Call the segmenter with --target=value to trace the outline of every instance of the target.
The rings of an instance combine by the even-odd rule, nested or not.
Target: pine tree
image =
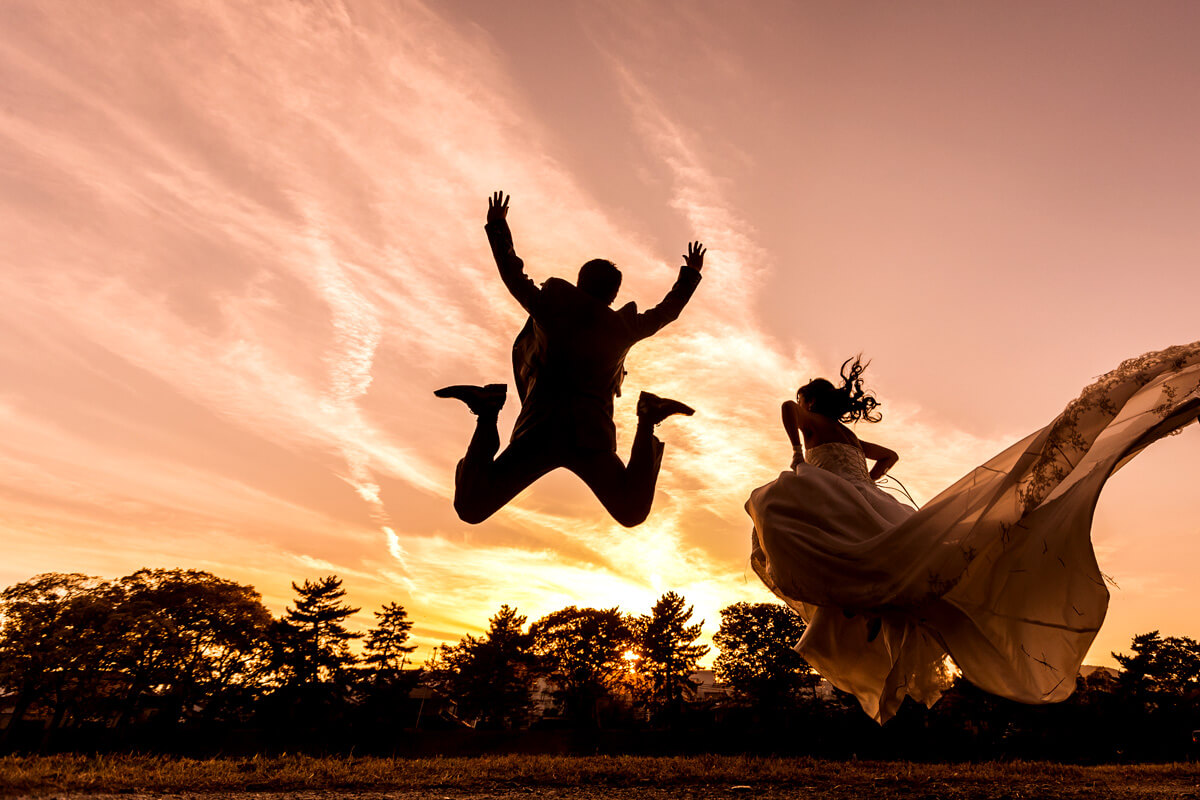
[[[389,602],[383,606],[381,610],[374,613],[377,623],[368,633],[364,644],[365,656],[363,660],[378,673],[398,673],[403,667],[408,655],[415,650],[417,646],[407,644],[413,623],[407,618],[407,613],[404,607],[394,602]]]
[[[682,708],[685,695],[695,687],[689,676],[696,670],[699,659],[707,653],[710,648],[695,643],[701,633],[703,621],[688,625],[694,607],[686,606],[683,596],[669,590],[656,602],[649,617],[642,617],[639,646],[640,670],[646,681],[646,695],[644,701],[653,715],[676,713]]]
[[[292,582],[292,587],[297,593],[295,608],[289,606],[278,630],[278,658],[287,683],[294,685],[340,680],[346,670],[358,661],[349,648],[349,643],[361,635],[347,630],[343,623],[350,616],[360,610],[341,602],[345,594],[340,578],[331,574],[314,582],[306,580],[301,587]]]
[[[1145,703],[1153,694],[1166,703],[1174,702],[1175,697],[1194,695],[1200,684],[1200,643],[1188,637],[1162,637],[1157,630],[1134,636],[1130,655],[1111,653],[1122,669],[1118,682],[1121,688],[1131,696]]]

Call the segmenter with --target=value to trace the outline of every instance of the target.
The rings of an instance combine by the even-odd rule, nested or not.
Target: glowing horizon
[[[712,636],[724,604],[771,599],[747,568],[749,521],[741,507],[750,490],[786,468],[791,452],[778,426],[778,406],[802,382],[862,350],[874,362],[866,377],[883,401],[884,423],[861,432],[901,452],[897,474],[921,501],[1052,417],[1095,376],[1142,351],[1200,338],[1195,326],[1198,107],[1185,92],[1200,71],[1190,37],[1200,11],[1184,3],[1156,3],[1157,14],[1101,3],[1081,27],[1068,11],[982,3],[960,8],[762,4],[745,14],[716,3],[538,3],[536,18],[490,6],[371,2],[242,5],[198,0],[138,13],[64,2],[11,4],[0,43],[0,298],[0,437],[0,581],[6,586],[49,570],[118,577],[142,567],[193,567],[256,586],[275,614],[291,601],[290,581],[338,573],[365,629],[384,601],[407,607],[421,658],[437,643],[480,631],[502,602],[533,619],[571,604],[645,613],[665,590],[682,593]],[[617,412],[619,454],[628,455],[635,397],[642,388],[694,404],[698,415],[662,425],[666,456],[652,517],[633,531],[613,523],[574,476],[551,474],[482,526],[461,524],[449,505],[454,470],[474,423],[459,403],[434,399],[432,389],[451,383],[510,382],[509,347],[524,318],[497,278],[482,228],[490,191],[512,193],[511,226],[531,276],[573,278],[579,263],[603,255],[625,272],[620,299],[653,305],[671,285],[687,240],[709,246],[703,282],[678,321],[634,350]],[[1093,531],[1101,566],[1120,586],[1088,663],[1102,664],[1144,630],[1198,636],[1189,566],[1200,554],[1200,504],[1185,488],[1198,439],[1193,429],[1140,455],[1105,491]],[[500,417],[505,437],[515,416],[515,396]]]

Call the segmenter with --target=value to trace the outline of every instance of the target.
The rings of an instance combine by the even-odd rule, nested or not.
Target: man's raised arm
[[[691,297],[700,281],[704,257],[706,250],[699,241],[689,243],[687,254],[683,256],[684,264],[675,283],[664,299],[656,306],[638,315],[637,322],[639,339],[649,337],[666,325],[675,320]]]
[[[525,274],[523,260],[515,254],[512,236],[506,217],[510,198],[498,190],[490,197],[485,228],[500,275],[505,285],[513,296],[530,314],[534,314],[534,307],[540,294],[540,288]]]

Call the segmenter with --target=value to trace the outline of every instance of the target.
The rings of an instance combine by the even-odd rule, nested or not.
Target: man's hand
[[[505,220],[508,209],[509,199],[502,191],[496,191],[489,199],[489,203],[487,215],[487,222],[491,223]]]
[[[698,272],[702,270],[704,255],[707,252],[700,241],[689,243],[687,254],[683,256],[685,262],[685,266],[692,268]]]

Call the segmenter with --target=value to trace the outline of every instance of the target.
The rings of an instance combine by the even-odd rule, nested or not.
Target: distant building
[[[709,699],[720,700],[732,697],[732,688],[717,681],[714,670],[708,669],[696,670],[691,675],[691,679],[695,686],[693,700],[705,700]],[[829,681],[820,677],[812,689],[813,694],[817,699],[827,700],[834,696],[834,687]]]
[[[690,678],[694,686],[693,695],[695,700],[706,700],[710,699],[717,700],[723,699],[729,696],[732,690],[727,685],[719,683],[716,678],[715,671],[710,669],[703,669],[692,672]]]
[[[539,677],[535,682],[531,696],[531,715],[533,719],[558,719],[563,717],[563,710],[556,696],[557,686],[543,677]]]

